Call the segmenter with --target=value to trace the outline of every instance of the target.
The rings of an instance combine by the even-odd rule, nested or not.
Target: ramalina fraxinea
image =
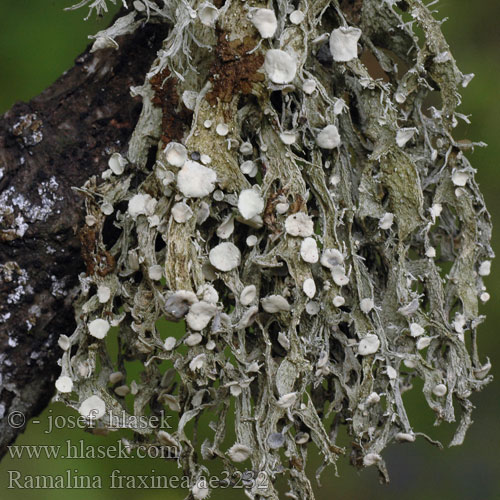
[[[479,302],[489,299],[481,278],[490,272],[490,220],[465,151],[481,144],[454,140],[453,129],[465,116],[459,113],[459,88],[467,85],[472,77],[459,72],[439,24],[421,0],[305,1],[277,0],[273,2],[145,0],[127,3],[130,12],[95,37],[94,51],[117,47],[116,37],[140,29],[143,23],[167,23],[171,29],[143,86],[130,89],[143,100],[143,110],[130,143],[112,155],[103,181],[90,180],[82,189],[87,201],[86,225],[82,230],[87,273],[81,277],[81,294],[76,306],[77,330],[60,341],[64,350],[58,397],[105,429],[111,415],[177,414],[176,427],[168,432],[150,427],[138,429],[128,445],[175,446],[180,464],[193,480],[192,497],[206,499],[210,489],[201,481],[214,458],[230,472],[236,468],[257,471],[270,480],[248,482],[249,498],[278,498],[273,482],[281,473],[287,476],[290,498],[313,499],[311,483],[304,470],[308,452],[317,449],[327,466],[346,453],[356,467],[375,465],[386,479],[383,450],[391,441],[408,442],[425,436],[412,427],[403,399],[415,379],[422,379],[424,398],[438,421],[454,422],[457,405],[461,413],[452,445],[461,444],[472,418],[469,396],[489,382],[489,363],[482,365],[476,346]],[[185,323],[184,334],[161,338],[158,321]],[[137,359],[143,364],[141,379],[129,380],[126,364]],[[349,451],[335,443],[340,426],[344,426],[353,445]],[[106,0],[82,1],[100,12]],[[191,424],[204,426],[202,441]],[[234,426],[235,439],[227,437],[227,424]],[[107,350],[117,331],[117,349]],[[133,427],[133,420],[124,419],[122,427]]]

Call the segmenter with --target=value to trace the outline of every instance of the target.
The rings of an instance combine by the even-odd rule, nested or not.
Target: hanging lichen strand
[[[81,294],[76,306],[77,330],[59,341],[64,351],[57,398],[92,419],[97,428],[107,428],[116,414],[122,427],[134,429],[134,416],[176,414],[175,426],[167,432],[150,426],[138,428],[127,446],[175,447],[182,470],[192,478],[192,498],[207,498],[210,488],[199,479],[209,476],[210,460],[217,459],[227,471],[250,470],[259,481],[247,483],[249,498],[278,498],[273,481],[285,474],[289,498],[313,499],[311,480],[305,473],[307,454],[316,449],[324,460],[319,472],[345,453],[356,467],[375,465],[386,479],[383,451],[390,442],[411,442],[420,436],[432,440],[412,427],[403,399],[415,379],[422,379],[424,397],[437,422],[455,422],[458,405],[460,417],[452,445],[461,444],[472,417],[469,397],[489,382],[489,363],[482,365],[476,346],[476,330],[481,320],[477,302],[489,299],[481,278],[490,271],[490,219],[464,151],[479,144],[453,139],[452,132],[460,119],[458,90],[472,79],[457,69],[438,22],[420,0],[217,2],[143,0],[134,2],[130,13],[96,36],[94,50],[117,46],[114,37],[141,28],[142,22],[168,23],[172,28],[143,86],[130,89],[144,101],[142,114],[127,148],[110,145],[112,155],[102,181],[90,180],[83,189],[88,213],[81,234],[87,273],[81,276]],[[185,323],[185,334],[162,339],[156,323],[160,320]],[[142,363],[142,375],[132,381],[126,370],[132,360]],[[350,450],[335,442],[342,425],[349,436]],[[118,347],[109,345],[116,326]],[[91,3],[97,10],[106,5],[103,0]]]

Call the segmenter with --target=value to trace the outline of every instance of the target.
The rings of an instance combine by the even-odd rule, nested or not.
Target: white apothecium
[[[72,391],[73,386],[73,382],[71,378],[70,377],[61,375],[55,382],[55,386],[58,391],[62,393],[71,393]]]
[[[251,22],[259,32],[262,38],[269,38],[273,37],[277,29],[278,24],[276,16],[274,11],[270,9],[260,8],[252,12],[251,16]]]
[[[176,338],[171,336],[166,338],[163,346],[166,351],[172,351],[175,347],[177,340]]]
[[[227,124],[225,123],[218,123],[216,127],[216,133],[220,136],[225,137],[229,132],[229,128]]]
[[[289,131],[285,131],[285,132],[280,133],[280,138],[282,142],[286,145],[291,145],[295,143],[297,138],[297,134],[294,132]]]
[[[400,432],[395,435],[395,439],[398,441],[403,442],[414,442],[416,438],[416,437],[414,434],[402,432]]]
[[[198,288],[196,293],[198,297],[202,300],[209,303],[216,304],[219,300],[219,295],[217,291],[213,286],[208,283],[205,283]]]
[[[316,301],[310,300],[306,305],[305,309],[308,314],[312,316],[317,314],[320,312],[321,308],[320,303]]]
[[[349,277],[346,275],[344,267],[339,265],[336,265],[331,268],[331,272],[332,278],[337,286],[344,286],[348,284],[349,282]]]
[[[206,355],[205,353],[201,353],[194,357],[191,361],[189,365],[190,370],[193,371],[200,370],[205,364],[206,359]]]
[[[393,224],[394,218],[394,214],[387,212],[380,218],[379,223],[379,227],[384,230],[390,229],[390,228]]]
[[[215,27],[215,24],[219,16],[219,11],[213,4],[208,2],[204,2],[198,9],[198,17],[203,25],[211,27]]]
[[[217,236],[221,239],[226,239],[230,237],[233,233],[234,231],[234,219],[233,214],[229,214],[219,226],[216,231]]]
[[[417,323],[411,323],[410,326],[410,332],[411,336],[415,338],[420,336],[424,334],[425,332],[424,328],[420,325]]]
[[[227,452],[230,459],[234,462],[242,462],[249,458],[251,454],[251,450],[248,446],[242,445],[244,444],[235,443]]]
[[[360,307],[363,313],[368,314],[374,307],[374,301],[370,298],[363,298],[360,302]]]
[[[372,334],[368,334],[366,337],[361,340],[358,346],[358,354],[365,356],[373,354],[377,352],[380,346],[380,341],[377,335]]]
[[[97,290],[97,294],[99,302],[101,303],[105,303],[109,301],[111,295],[111,291],[109,287],[104,285],[99,285]]]
[[[88,398],[82,402],[78,410],[81,415],[87,418],[98,419],[105,415],[106,410],[106,406],[103,400],[97,395],[93,395]]]
[[[411,140],[417,130],[418,129],[411,127],[413,128],[402,128],[397,131],[396,136],[396,141],[397,145],[401,148],[405,146],[408,141]]]
[[[389,379],[391,380],[395,380],[397,377],[397,372],[392,366],[388,365],[386,367],[386,373]]]
[[[306,295],[311,299],[315,296],[316,292],[316,285],[313,279],[309,278],[304,281],[303,286],[303,290]]]
[[[208,484],[205,478],[199,478],[197,482],[192,488],[191,492],[194,499],[197,500],[205,500],[209,498],[210,494],[210,490],[208,486]]]
[[[182,95],[182,101],[188,110],[193,111],[194,111],[199,93],[195,91],[189,90],[185,90]]]
[[[253,151],[253,147],[251,143],[249,142],[243,142],[240,147],[239,150],[239,152],[243,155],[248,155],[252,153]]]
[[[215,188],[215,183],[217,179],[216,172],[213,170],[193,160],[187,160],[178,174],[177,179],[177,186],[180,192],[186,197],[191,198],[208,196]]]
[[[108,165],[112,172],[116,175],[120,175],[124,172],[126,164],[127,164],[127,160],[124,158],[118,153],[113,153],[108,161]]]
[[[196,345],[200,344],[203,339],[202,335],[198,333],[194,333],[194,334],[187,335],[189,336],[184,341],[187,346],[192,347]]]
[[[277,84],[287,84],[293,81],[295,77],[297,69],[297,65],[295,60],[291,55],[284,51],[277,49],[269,49],[266,54],[264,64],[264,70],[271,81]]]
[[[188,158],[187,148],[182,144],[175,142],[171,142],[164,148],[164,154],[167,161],[170,165],[177,167],[182,167]]]
[[[144,215],[149,216],[153,214],[157,204],[157,200],[153,198],[148,194],[139,193],[135,195],[129,200],[128,205],[128,212],[131,217],[135,220],[139,215]]]
[[[240,194],[238,200],[238,209],[243,217],[244,219],[248,220],[262,213],[264,209],[264,201],[261,195],[257,190],[253,189],[244,189]]]
[[[302,90],[308,95],[311,95],[316,89],[317,85],[315,80],[311,79],[307,79],[303,82],[302,86]]]
[[[340,307],[344,305],[345,303],[345,298],[339,295],[337,296],[335,296],[333,300],[333,305],[336,307]]]
[[[347,62],[358,57],[358,49],[357,45],[362,32],[360,29],[351,27],[341,27],[336,29],[331,33],[330,40],[330,50],[335,62]]]
[[[330,150],[335,148],[339,146],[341,142],[340,136],[338,130],[336,126],[331,124],[323,128],[319,133],[316,138],[316,143],[320,148]]]
[[[429,210],[431,214],[431,216],[435,221],[435,218],[440,216],[442,212],[443,209],[442,204],[438,203],[434,203],[430,209]]]
[[[287,217],[285,221],[285,229],[286,233],[292,236],[311,237],[314,233],[314,225],[312,219],[306,213],[302,212],[298,212]]]
[[[177,202],[172,208],[171,212],[175,222],[179,223],[185,223],[193,216],[193,212],[191,208],[184,202]]]
[[[364,456],[363,461],[363,465],[366,467],[370,466],[375,465],[380,462],[382,458],[379,454],[375,453],[368,453]]]
[[[438,396],[436,397],[441,397],[445,395],[447,393],[447,389],[446,385],[442,384],[437,384],[433,389],[432,391],[434,395]]]
[[[253,247],[257,244],[258,240],[257,236],[253,235],[249,235],[246,239],[246,242],[247,246],[252,247]]]
[[[256,296],[256,289],[255,285],[247,285],[242,291],[240,295],[240,303],[245,306],[249,305],[255,300]]]
[[[61,349],[65,351],[70,349],[71,345],[71,343],[69,337],[63,334],[61,334],[58,340],[58,344]]]
[[[186,317],[186,323],[192,330],[199,331],[203,330],[207,326],[210,321],[215,315],[217,311],[217,308],[214,304],[203,301],[192,304]]]
[[[242,173],[249,176],[250,177],[254,177],[258,174],[258,170],[257,166],[254,161],[250,160],[246,160],[248,161],[244,161],[240,166],[240,169]]]
[[[431,246],[426,251],[425,255],[429,258],[435,258],[436,256],[436,250],[435,248]]]
[[[287,300],[283,296],[279,295],[271,295],[266,297],[261,300],[262,306],[265,311],[269,313],[284,312],[289,311],[291,307]]]
[[[305,13],[300,10],[295,10],[290,13],[290,14],[289,18],[292,23],[296,25],[300,24],[304,19],[305,17]]]
[[[417,350],[422,350],[429,346],[431,342],[431,338],[427,337],[420,337],[417,342],[416,344]]]
[[[88,324],[89,333],[94,337],[99,339],[103,339],[107,334],[110,328],[110,324],[104,319],[99,318],[92,321]]]
[[[484,261],[480,264],[479,268],[478,273],[480,276],[486,276],[490,275],[491,269],[491,261]]]
[[[124,375],[122,372],[118,371],[117,372],[113,372],[109,375],[108,379],[110,384],[115,384],[119,382],[124,379]]]
[[[162,266],[158,264],[154,264],[148,268],[148,276],[151,280],[156,281],[162,280],[161,279],[163,275],[163,268]]]
[[[321,257],[320,263],[325,267],[332,269],[336,266],[342,265],[344,261],[344,258],[341,252],[336,249],[330,248],[324,250]]]
[[[295,392],[290,392],[292,393],[285,394],[281,396],[278,400],[276,404],[280,407],[283,408],[288,408],[295,404],[297,400],[297,393]]]
[[[227,272],[237,267],[241,261],[241,252],[232,242],[225,242],[218,245],[211,250],[209,254],[209,260],[212,265],[213,266],[220,271]]]
[[[452,175],[452,181],[456,186],[460,186],[461,187],[465,186],[469,178],[469,174],[465,171],[454,171]]]
[[[282,215],[286,213],[289,209],[290,207],[289,203],[285,202],[281,202],[276,204],[275,209],[277,214]]]
[[[366,404],[370,405],[373,404],[380,402],[380,398],[381,399],[379,394],[375,392],[373,392],[369,394],[369,395],[366,399]]]
[[[317,243],[315,239],[311,237],[306,237],[301,244],[300,253],[302,258],[305,262],[313,264],[319,261],[319,253]]]

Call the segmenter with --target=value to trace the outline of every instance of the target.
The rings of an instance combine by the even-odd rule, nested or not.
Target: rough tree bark
[[[79,273],[85,268],[80,254],[79,228],[83,226],[84,196],[71,188],[82,186],[90,176],[99,174],[106,168],[109,155],[127,143],[140,113],[141,100],[130,96],[129,88],[142,82],[167,32],[165,25],[149,25],[131,35],[119,37],[120,50],[109,49],[90,53],[90,48],[75,60],[75,66],[42,93],[28,103],[18,103],[0,118],[0,456],[4,455],[6,448],[24,428],[10,426],[7,417],[12,411],[20,411],[28,420],[44,408],[53,394],[55,377],[60,370],[56,360],[62,355],[57,343],[60,334],[71,334],[75,327],[73,302]]]

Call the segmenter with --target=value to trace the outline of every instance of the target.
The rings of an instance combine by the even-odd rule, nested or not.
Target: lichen
[[[77,410],[99,402],[99,427],[110,426],[109,413],[134,415],[179,413],[169,439],[178,447],[178,462],[194,481],[209,474],[209,460],[216,458],[231,472],[240,463],[271,481],[247,486],[248,498],[278,498],[274,481],[282,474],[288,479],[287,498],[315,498],[306,469],[308,451],[315,447],[324,459],[316,475],[347,453],[355,467],[376,466],[385,480],[388,476],[382,454],[392,442],[411,442],[421,436],[437,443],[412,427],[403,399],[417,378],[423,380],[423,394],[438,423],[456,421],[456,406],[461,407],[457,429],[450,445],[460,445],[471,422],[470,395],[490,382],[489,363],[481,364],[476,342],[480,322],[478,297],[489,298],[482,281],[492,257],[490,219],[462,143],[453,138],[460,102],[458,90],[471,79],[460,72],[440,29],[440,24],[420,0],[344,2],[279,0],[273,3],[278,25],[273,37],[262,39],[251,18],[253,8],[270,7],[257,2],[218,1],[217,23],[201,22],[196,12],[202,1],[157,2],[133,2],[137,19],[168,23],[172,28],[143,86],[131,90],[143,98],[143,110],[127,150],[120,153],[130,161],[121,175],[110,173],[101,185],[92,180],[85,185],[88,224],[82,232],[88,276],[81,276],[81,293],[76,305],[77,327],[62,358],[62,373],[73,381],[72,392],[56,396]],[[95,330],[96,320],[118,329],[118,354],[114,360]],[[126,443],[132,450],[139,442],[161,447],[166,433],[150,427],[136,429],[136,440]],[[163,339],[157,321],[186,321],[185,335]],[[238,206],[241,194],[258,193],[264,203],[245,215]],[[129,360],[143,362],[142,379],[123,386]],[[182,143],[189,157],[176,154],[172,165],[164,146],[173,141]],[[228,442],[226,435],[230,404],[234,405],[235,442]],[[193,114],[179,116],[182,95],[188,95]],[[350,451],[336,442],[340,427],[346,428]],[[202,420],[211,419],[203,444],[196,437]],[[132,214],[130,200],[151,200]],[[297,23],[287,15],[298,9],[306,15]],[[202,499],[208,492],[195,484],[191,493]],[[428,105],[431,92],[439,92],[440,104]],[[198,165],[190,186],[189,170]],[[205,183],[197,173],[211,172]],[[415,25],[422,34],[422,42],[412,30]],[[123,398],[130,391],[133,408]],[[113,211],[104,215],[104,200]],[[283,134],[293,134],[295,140],[283,140]],[[105,8],[102,0],[90,7]],[[122,427],[134,427],[126,418]]]
[[[4,190],[0,196],[0,241],[9,241],[23,237],[29,229],[30,224],[39,221],[45,221],[51,215],[59,212],[56,208],[56,204],[62,200],[62,197],[57,194],[59,184],[53,175],[48,181],[43,181],[36,185],[37,199],[36,195],[29,200],[23,193],[16,192],[15,188],[11,186]]]

